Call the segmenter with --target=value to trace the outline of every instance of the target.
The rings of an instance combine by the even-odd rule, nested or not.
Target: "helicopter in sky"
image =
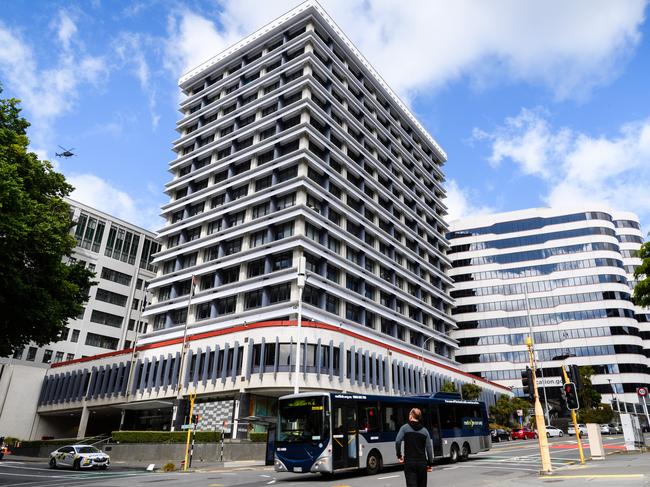
[[[70,149],[67,149],[59,145],[58,147],[59,147],[64,151],[60,153],[56,153],[55,151],[55,155],[58,157],[62,157],[67,158],[77,155],[72,152],[73,150],[74,152],[74,148]]]

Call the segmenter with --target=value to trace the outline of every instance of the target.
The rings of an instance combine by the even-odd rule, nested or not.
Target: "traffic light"
[[[527,368],[521,372],[522,383],[524,396],[529,398],[531,400],[535,399],[534,398],[533,370],[529,367],[525,367]]]
[[[579,370],[579,366],[574,364],[569,366],[568,377],[569,375],[569,381],[575,384],[577,390],[580,390],[582,387],[582,383],[581,376]]]
[[[199,423],[200,419],[200,415],[198,414],[193,414],[191,424],[193,424],[195,425]]]
[[[566,402],[567,408],[570,410],[575,410],[579,409],[579,404],[578,400],[576,387],[574,383],[570,382],[563,385],[564,390],[564,394]]]

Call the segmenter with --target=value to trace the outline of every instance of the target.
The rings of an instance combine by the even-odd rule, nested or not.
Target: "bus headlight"
[[[332,463],[332,459],[331,455],[326,451],[322,453],[312,466],[310,470],[312,472],[333,472]]]
[[[280,461],[276,456],[274,463],[275,471],[278,472],[286,472],[288,471],[286,467],[283,463],[284,462]]]

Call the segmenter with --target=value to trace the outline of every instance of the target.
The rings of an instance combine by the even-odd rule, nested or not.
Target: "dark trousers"
[[[406,483],[406,487],[426,487],[427,483],[427,467],[425,463],[420,464],[418,463],[414,464],[404,463],[404,471]]]

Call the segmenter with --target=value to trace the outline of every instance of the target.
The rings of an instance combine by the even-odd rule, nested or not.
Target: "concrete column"
[[[89,412],[88,408],[84,402],[81,414],[80,421],[77,434],[78,439],[84,438],[86,436],[86,432],[89,416]]]

